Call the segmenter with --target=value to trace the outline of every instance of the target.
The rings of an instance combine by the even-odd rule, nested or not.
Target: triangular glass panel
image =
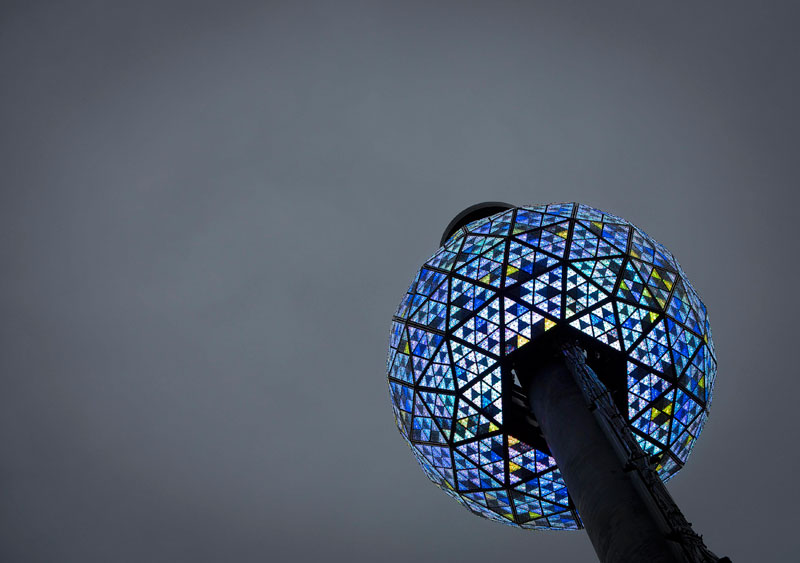
[[[434,421],[433,417],[427,417],[419,415],[414,415],[411,428],[410,439],[416,442],[430,442],[443,444],[447,443],[445,435]]]
[[[444,435],[445,439],[449,440],[451,436],[452,426],[456,399],[454,395],[435,393],[424,391],[417,391],[417,399],[423,401],[429,411]]]
[[[507,354],[519,348],[546,330],[545,323],[545,318],[540,314],[519,303],[508,298],[504,298],[505,353]]]
[[[488,491],[484,492],[485,502],[486,506],[491,510],[508,520],[513,521],[514,517],[513,511],[508,493],[503,490],[498,491]]]
[[[430,258],[426,261],[425,266],[432,268],[436,268],[449,272],[456,261],[458,253],[463,243],[463,236],[454,237],[453,237]]]
[[[477,408],[465,399],[458,400],[458,408],[452,428],[453,432],[453,441],[456,442],[467,440],[498,430],[499,426],[476,409]]]
[[[390,335],[390,347],[395,350],[397,349],[399,344],[402,333],[405,325],[401,322],[393,321],[391,330]]]
[[[654,373],[629,361],[628,366],[627,386],[629,394],[628,397],[628,416],[631,420],[650,403],[662,395],[669,387],[669,383],[665,380]]]
[[[675,270],[675,266],[669,256],[664,253],[662,249],[656,247],[652,240],[637,229],[634,229],[629,254],[634,258],[662,268]]]
[[[489,409],[493,403],[501,399],[502,393],[502,385],[500,372],[500,368],[497,367],[471,383],[469,387],[463,388],[461,390],[462,395],[474,404],[483,409]]]
[[[499,243],[486,247],[478,258],[473,260],[458,268],[456,274],[499,288],[504,271],[503,266],[506,245],[505,241],[500,241]]]
[[[602,236],[603,228],[603,224],[598,222],[592,223],[585,223],[579,222],[574,225],[569,255],[569,260],[580,260],[590,258],[598,258],[616,255],[620,255],[624,252],[613,245],[606,239]]]
[[[476,233],[476,232],[485,234],[489,227],[491,223],[491,216],[487,216],[476,220],[469,223],[463,228],[470,233]]]
[[[423,267],[420,271],[419,277],[414,288],[415,293],[426,296],[431,296],[438,287],[444,282],[446,282],[447,276],[443,273],[432,270]]]
[[[711,391],[715,381],[717,370],[717,364],[710,352],[705,355],[705,366],[704,370],[706,375],[707,389],[708,396],[707,403],[710,404],[711,400]]]
[[[446,491],[452,488],[455,484],[454,476],[451,462],[448,455],[445,462],[445,458],[438,457],[442,449],[445,449],[438,446],[432,446],[438,450],[435,454],[431,446],[426,444],[415,444],[412,448],[412,452],[425,473],[432,481],[441,487]],[[431,458],[437,459],[438,465],[433,465]]]
[[[451,468],[452,464],[450,454],[450,448],[441,446],[422,444],[414,444],[416,449],[425,459],[431,466],[438,468]]]
[[[584,204],[579,204],[578,209],[576,213],[576,219],[585,221],[596,222],[602,222],[603,212],[599,210]]]
[[[655,443],[648,437],[644,437],[639,434],[634,432],[633,435],[637,442],[639,446],[647,455],[652,456],[658,455],[662,454],[665,449],[663,445]]]
[[[702,404],[706,404],[707,399],[706,394],[706,388],[705,375],[702,369],[697,367],[694,362],[690,362],[685,368],[678,378],[678,384],[684,389],[699,399]]]
[[[667,332],[665,324],[663,320],[655,324],[651,330],[639,344],[632,348],[630,352],[631,357],[660,372],[667,374],[674,374],[674,368],[672,364],[666,337]]]
[[[459,490],[467,490],[497,488],[502,487],[502,483],[480,468],[467,457],[456,451],[453,452],[456,464],[456,474],[457,486]]]
[[[649,404],[650,405],[639,417],[632,421],[633,427],[650,436],[652,439],[661,444],[666,444],[669,436],[670,422],[672,418],[674,405],[673,402],[675,391],[671,390],[661,395]]]
[[[685,289],[683,280],[679,279],[676,283],[672,296],[669,301],[666,310],[667,314],[673,318],[678,322],[687,326],[698,334],[702,334],[702,330],[700,324],[696,311],[692,308],[690,299]]]
[[[641,277],[633,266],[629,260],[623,269],[617,296],[619,298],[637,304],[649,307],[654,309],[658,307],[658,303],[645,284]]]
[[[627,351],[631,348],[635,342],[655,324],[659,317],[657,313],[628,304],[624,302],[617,302],[616,305],[620,322],[620,326],[624,347]]]
[[[636,259],[631,258],[630,263],[638,272],[641,279],[645,281],[648,291],[655,301],[659,309],[663,310],[666,308],[670,293],[678,275],[670,271]]]
[[[427,298],[416,310],[411,316],[409,320],[427,327],[434,330],[444,330],[447,312],[446,304],[436,301]]]
[[[575,203],[555,203],[547,205],[546,212],[552,214],[561,216],[569,219],[572,215],[575,207]]]
[[[520,298],[525,302],[542,312],[547,313],[556,318],[561,318],[561,296],[563,288],[562,277],[562,267],[557,267],[538,276],[533,280],[528,281],[521,286]]]
[[[391,381],[389,385],[393,403],[399,410],[410,413],[412,412],[414,401],[414,392],[411,387]]]
[[[434,353],[443,340],[443,336],[439,334],[431,332],[412,326],[407,327],[409,342],[408,347],[413,355],[428,359],[432,357]]]
[[[504,242],[504,239],[479,235],[469,235],[465,238],[463,246],[453,266],[453,270],[457,273],[465,270],[464,266],[473,261],[479,256],[490,250],[493,247]]]
[[[674,439],[670,446],[671,450],[681,462],[685,463],[693,447],[696,440],[696,437],[691,434],[688,429],[684,431]]]
[[[389,377],[395,378],[408,383],[412,383],[416,380],[415,369],[415,363],[411,356],[398,351],[399,352],[394,353],[389,368]]]
[[[558,260],[551,256],[537,251],[533,248],[513,240],[509,243],[509,251],[508,262],[506,268],[505,286],[513,285],[519,281],[524,281],[532,276],[536,276],[558,263]]]
[[[450,394],[437,393],[426,391],[419,391],[418,395],[425,404],[429,412],[436,418],[450,419],[453,417],[455,405],[455,396]]]
[[[456,278],[453,278],[450,291],[449,308],[450,313],[449,328],[452,328],[470,316],[476,310],[495,295],[494,291],[474,283]]]
[[[491,227],[487,234],[497,236],[506,236],[509,234],[515,209],[511,209],[491,219]]]
[[[496,365],[497,361],[478,350],[467,345],[462,344],[455,341],[450,342],[452,352],[456,378],[457,378],[459,387],[463,387],[467,385],[479,375]]]
[[[682,372],[701,343],[701,339],[683,327],[667,317],[666,322],[669,333],[669,339],[672,352],[673,362],[678,373]]]
[[[502,435],[496,435],[487,437],[477,441],[462,445],[457,448],[462,454],[467,455],[472,461],[481,466],[487,466],[499,462],[503,463],[505,451]]]
[[[588,260],[572,262],[570,266],[608,293],[613,291],[622,268],[623,259],[618,257],[616,258],[606,258],[599,260]]]
[[[543,507],[546,513],[553,513],[563,511],[568,505],[568,496],[567,489],[560,472],[556,470],[539,476],[538,480],[539,486],[539,496],[543,501],[547,501],[552,505],[548,508],[543,502]],[[559,506],[552,506],[554,504]]]
[[[591,283],[584,277],[579,275],[577,271],[570,267],[567,270],[567,277],[565,281],[566,305],[566,319],[580,313],[584,310],[592,307],[601,301],[609,297],[609,295],[597,286]]]
[[[535,474],[540,473],[549,469],[555,465],[555,460],[551,457],[529,445],[509,435],[508,442],[509,473],[510,483],[513,485],[522,481],[526,481],[532,478]]]
[[[527,209],[518,209],[515,219],[512,234],[515,235],[538,228],[542,225],[543,214],[540,212]]]
[[[615,317],[611,302],[599,307],[585,313],[581,316],[570,322],[571,326],[615,349],[620,350],[619,336],[615,322]]]
[[[466,492],[462,494],[466,507],[474,513],[482,517],[505,524],[512,525],[512,519],[500,514],[500,509],[494,509],[488,506],[486,496],[489,492]],[[506,510],[510,511],[510,507]]]
[[[675,420],[686,426],[688,426],[703,409],[700,405],[680,389],[676,390],[675,402],[675,406],[673,415]]]
[[[607,241],[622,253],[624,254],[626,251],[631,229],[628,225],[624,224],[610,223],[604,220],[600,236]]]
[[[543,520],[546,527],[550,527],[545,518],[545,508],[543,508],[541,499],[534,496],[524,495],[513,490],[511,493],[517,518],[516,521],[520,524],[528,523],[532,521]]]
[[[549,225],[540,229],[523,233],[514,237],[518,240],[552,255],[557,258],[563,258],[569,233],[569,221],[562,221],[564,222]]]

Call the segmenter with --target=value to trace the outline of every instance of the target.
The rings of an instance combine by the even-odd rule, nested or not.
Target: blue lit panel
[[[557,327],[567,327],[624,356],[628,397],[626,413],[633,433],[645,452],[661,460],[655,470],[666,481],[684,465],[707,417],[717,365],[706,310],[672,253],[632,224],[616,216],[575,202],[519,207],[471,223],[458,230],[419,270],[393,319],[387,368],[391,398],[398,427],[428,477],[450,496],[475,514],[503,523],[529,529],[580,529],[581,521],[569,501],[566,486],[554,458],[519,439],[504,426],[502,358]]]

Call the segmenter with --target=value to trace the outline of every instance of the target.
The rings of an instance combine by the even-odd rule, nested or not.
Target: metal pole
[[[664,526],[647,506],[631,476],[625,469],[624,464],[588,406],[585,397],[563,360],[554,360],[550,363],[533,371],[528,391],[529,405],[541,428],[543,434],[560,469],[582,521],[600,561],[604,563],[673,563],[686,561],[678,549],[667,540]]]

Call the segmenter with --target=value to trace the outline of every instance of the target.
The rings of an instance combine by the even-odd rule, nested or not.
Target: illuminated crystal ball
[[[588,353],[587,361],[611,390],[618,407],[630,422],[631,430],[661,478],[667,480],[683,466],[706,420],[717,365],[706,310],[672,253],[629,221],[581,204],[559,203],[515,208],[469,223],[458,229],[418,271],[393,319],[388,360],[389,387],[398,427],[429,479],[473,513],[507,524],[531,529],[578,529],[582,527],[556,463],[525,406],[524,393],[507,360],[555,334],[580,340]]]

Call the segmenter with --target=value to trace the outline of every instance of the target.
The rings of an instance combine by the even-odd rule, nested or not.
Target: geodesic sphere
[[[470,223],[456,232],[419,270],[393,318],[388,361],[389,386],[398,428],[428,477],[449,495],[476,514],[511,525],[536,529],[580,529],[578,514],[570,506],[566,487],[554,458],[515,435],[503,414],[509,403],[508,378],[501,375],[503,358],[556,328],[570,329],[617,353],[626,371],[627,417],[642,449],[659,460],[656,470],[664,481],[682,468],[707,417],[716,366],[706,309],[671,252],[628,221],[585,205],[560,203],[516,208]]]

